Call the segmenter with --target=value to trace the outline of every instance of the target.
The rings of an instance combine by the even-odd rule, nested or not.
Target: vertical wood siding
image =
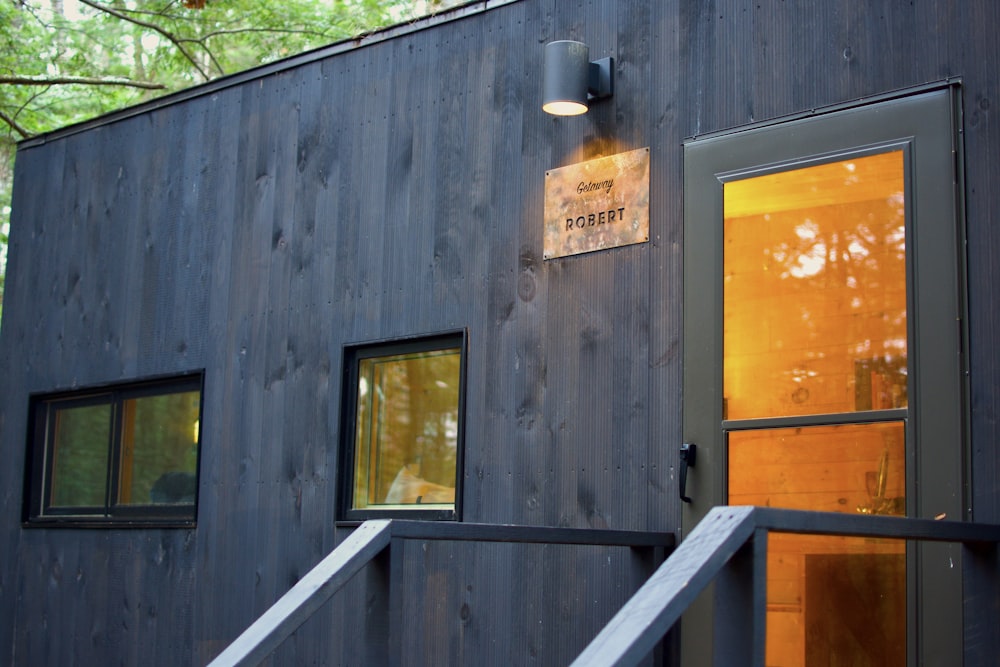
[[[18,153],[4,317],[0,334],[0,500],[0,656],[16,664],[204,664],[336,545],[346,530],[335,528],[342,351],[345,344],[460,328],[470,331],[463,516],[464,521],[678,531],[680,522],[675,475],[681,411],[682,142],[685,138],[953,77],[962,77],[969,247],[973,507],[978,520],[999,521],[1000,318],[995,310],[1000,250],[1000,122],[992,107],[999,99],[998,3],[699,0],[524,0],[294,67],[23,149]],[[200,369],[206,369],[198,527],[192,530],[39,530],[20,527],[28,393]],[[593,549],[417,544],[406,546],[405,647],[418,663],[567,663],[637,585],[639,568],[626,553]],[[651,147],[650,242],[551,261],[541,260],[544,170],[644,146]],[[583,117],[557,120],[539,111],[542,46],[553,39],[583,39],[594,57],[615,56],[616,94]],[[367,582],[359,579],[278,651],[274,664],[357,664],[363,645]]]

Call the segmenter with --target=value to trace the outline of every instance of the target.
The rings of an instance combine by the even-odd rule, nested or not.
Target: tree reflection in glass
[[[354,508],[359,509],[376,506],[454,506],[456,482],[461,353],[459,348],[447,349],[361,359],[359,363],[355,473]]]
[[[902,151],[891,151],[725,183],[724,270],[724,390],[728,419],[832,413],[906,406],[906,354],[905,214]],[[859,381],[870,395],[858,396]]]

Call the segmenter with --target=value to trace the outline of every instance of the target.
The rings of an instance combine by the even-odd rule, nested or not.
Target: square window
[[[359,520],[376,516],[436,519],[457,519],[462,454],[465,336],[460,333],[347,348],[345,362],[343,466],[344,489],[342,518]]]
[[[195,521],[200,435],[202,376],[198,375],[31,397],[32,431],[29,437],[29,466],[25,518],[29,523],[78,525],[82,523],[174,523],[190,525]]]

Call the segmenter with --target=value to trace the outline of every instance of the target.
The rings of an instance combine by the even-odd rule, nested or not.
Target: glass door
[[[713,505],[732,504],[877,515],[964,518],[963,292],[953,91],[948,89],[688,143],[685,147],[685,239],[684,440],[698,445],[697,466],[691,469],[683,512],[685,535]],[[768,541],[766,659],[768,666],[951,664],[961,652],[961,587],[956,546],[911,546],[902,541],[773,534]],[[682,621],[683,664],[712,664],[704,633],[712,631],[711,595]]]
[[[905,432],[907,401],[907,339],[905,179],[902,149],[844,158],[724,183],[723,312],[723,425],[727,441],[727,491],[728,503],[832,512],[905,515]],[[769,541],[767,572],[767,665],[824,664],[906,666],[906,563],[904,542],[775,534]],[[819,415],[826,424],[800,418]]]

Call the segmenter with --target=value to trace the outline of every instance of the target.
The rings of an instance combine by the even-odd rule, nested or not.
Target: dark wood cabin
[[[698,521],[725,503],[798,509],[798,532],[808,533],[833,512],[857,530],[908,531],[935,542],[772,534],[749,616],[706,594],[641,662],[694,665],[727,660],[724,638],[766,616],[766,664],[963,664],[994,665],[999,645],[996,531],[967,536],[965,524],[1000,524],[1000,113],[1000,2],[932,0],[486,0],[217,81],[23,142],[18,146],[0,358],[0,661],[16,665],[201,665],[209,663],[367,520],[393,519],[392,557],[376,556],[272,653],[272,664],[569,664],[596,637],[669,553],[696,560]],[[573,118],[543,113],[543,75],[564,71],[546,59],[547,44],[562,40],[585,43],[584,70],[611,75],[613,92]]]

